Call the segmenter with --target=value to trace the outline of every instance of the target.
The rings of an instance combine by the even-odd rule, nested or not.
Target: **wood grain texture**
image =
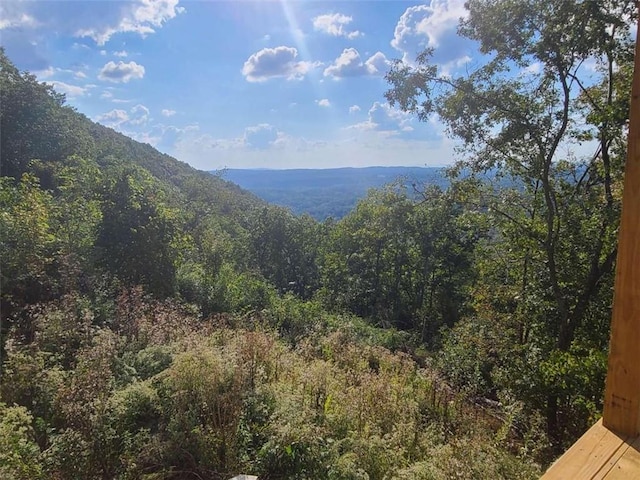
[[[616,462],[629,446],[625,441],[627,437],[618,435],[603,426],[602,421],[599,421],[590,429],[568,450],[551,466],[542,478],[544,480],[590,480],[596,478],[604,478],[603,470],[609,471],[614,467]]]
[[[640,477],[640,438],[636,438],[634,443],[629,446],[621,457],[604,478],[604,480],[638,480]]]
[[[632,93],[628,145],[628,154],[626,164],[617,260],[609,358],[603,417],[604,425],[609,428],[634,437],[640,433],[640,52],[640,42],[637,40]],[[640,40],[640,29],[637,36]]]

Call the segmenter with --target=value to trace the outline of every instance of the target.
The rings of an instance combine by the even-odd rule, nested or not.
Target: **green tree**
[[[4,176],[11,176],[17,179],[28,170],[30,160],[39,159],[46,162],[59,161],[75,153],[85,156],[90,155],[94,148],[93,141],[86,128],[86,119],[71,108],[64,106],[65,96],[54,91],[52,86],[38,82],[35,76],[27,73],[21,74],[5,55],[4,50],[0,48],[0,132],[0,173]]]
[[[465,300],[464,291],[473,277],[470,270],[478,225],[470,221],[470,214],[463,217],[463,207],[453,199],[452,192],[443,192],[436,188],[422,192],[420,201],[411,200],[405,191],[390,187],[381,191],[371,191],[368,197],[360,202],[354,210],[331,229],[321,260],[324,302],[332,308],[345,308],[358,315],[373,318],[383,325],[419,331],[423,341],[431,341],[443,324],[452,324],[459,316]]]
[[[635,15],[634,1],[596,1],[470,0],[466,5],[469,13],[458,29],[462,35],[477,42],[482,53],[486,55],[484,63],[464,76],[444,76],[430,59],[433,51],[427,50],[418,56],[416,67],[396,62],[387,76],[391,86],[386,99],[425,120],[435,113],[444,122],[452,136],[460,140],[466,157],[461,164],[472,172],[494,171],[515,185],[511,188],[486,186],[480,198],[497,223],[496,241],[509,250],[516,269],[508,275],[521,289],[509,308],[514,316],[530,315],[535,335],[529,336],[524,352],[543,349],[543,355],[529,355],[534,370],[542,368],[540,359],[557,350],[559,359],[594,328],[601,332],[595,311],[603,312],[598,303],[607,301],[607,290],[601,290],[611,276],[616,251],[615,237],[619,212],[619,190],[624,154],[622,140],[628,113],[629,84],[625,78],[633,53],[629,30]],[[546,392],[543,405],[536,405],[545,411],[549,433],[559,443],[566,428],[560,411],[571,408],[570,398],[552,383],[540,381],[537,387]],[[592,139],[595,152],[583,158],[571,153],[579,142]],[[595,77],[586,67],[592,61],[597,67]],[[606,338],[597,338],[598,348],[606,344]],[[525,67],[537,64],[537,74]]]
[[[290,291],[304,298],[309,298],[318,287],[319,276],[316,264],[317,253],[320,242],[320,225],[307,214],[297,218],[284,208],[273,206],[265,206],[254,211],[248,216],[246,228],[249,239],[249,247],[252,257],[252,266],[256,266],[265,278],[271,282],[281,293]]]
[[[176,252],[173,244],[177,233],[177,221],[172,210],[166,205],[165,193],[159,183],[142,169],[132,166],[121,165],[114,167],[106,172],[102,195],[102,221],[97,235],[98,263],[129,285],[143,285],[149,292],[162,296],[168,296],[174,292],[175,284]]]
[[[56,250],[56,238],[53,228],[53,201],[50,194],[40,189],[38,180],[32,175],[25,174],[19,182],[7,177],[0,178],[0,289],[2,304],[2,320],[6,319],[14,309],[49,298],[53,292],[54,286],[49,275],[53,263]]]

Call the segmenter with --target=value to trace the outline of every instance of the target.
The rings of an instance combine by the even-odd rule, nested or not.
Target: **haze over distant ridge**
[[[414,185],[435,184],[443,186],[448,182],[444,177],[442,168],[432,167],[376,167],[348,168],[272,170],[268,169],[227,169],[219,173],[224,179],[235,183],[268,202],[287,207],[298,215],[306,213],[321,221],[329,217],[340,219],[349,212],[361,198],[365,197],[369,189],[381,187],[399,180],[410,189]]]

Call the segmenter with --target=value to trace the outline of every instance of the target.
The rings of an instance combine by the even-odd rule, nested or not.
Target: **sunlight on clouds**
[[[298,53],[296,48],[284,46],[280,46],[275,48],[265,48],[250,56],[243,66],[242,73],[248,82],[263,82],[271,78],[283,77],[289,80],[301,80],[311,70],[320,65],[319,62],[297,61]]]
[[[396,25],[393,38],[390,45],[403,54],[403,62],[412,63],[417,54],[426,48],[435,48],[434,60],[439,63],[452,61],[463,54],[465,46],[468,42],[457,35],[457,28],[460,18],[464,18],[469,14],[464,7],[465,0],[432,0],[429,4],[413,6],[406,9]],[[441,49],[437,48],[446,45]]]
[[[119,61],[117,64],[111,60],[102,68],[98,76],[99,79],[117,83],[127,83],[133,79],[143,79],[145,72],[144,66],[140,65],[133,61],[126,63]]]
[[[352,17],[337,13],[333,14],[326,14],[315,17],[312,21],[315,30],[325,33],[332,36],[340,36],[352,39],[364,35],[362,32],[356,30],[352,31],[347,31],[345,27],[353,21]]]
[[[114,109],[102,115],[98,116],[96,120],[101,123],[105,125],[113,127],[118,126],[130,120],[128,114],[125,110],[119,109]]]
[[[367,75],[381,75],[385,73],[390,64],[383,53],[377,52],[364,62],[362,60],[358,51],[354,48],[345,48],[339,57],[335,60],[333,64],[326,68],[322,74],[326,77],[331,77],[335,79]]]
[[[153,33],[165,23],[186,10],[182,7],[178,7],[179,0],[139,0],[138,2],[130,3],[120,9],[123,13],[121,17],[116,25],[103,25],[87,28],[80,28],[74,34],[79,37],[88,37],[93,39],[97,44],[101,46],[108,42],[113,35],[117,33],[136,33],[143,37]]]

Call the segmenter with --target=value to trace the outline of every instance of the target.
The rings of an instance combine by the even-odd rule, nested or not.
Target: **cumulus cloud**
[[[429,4],[413,6],[406,9],[396,25],[391,45],[397,50],[403,53],[403,61],[412,62],[417,54],[426,48],[435,48],[434,60],[438,62],[447,62],[463,55],[469,41],[457,36],[457,27],[461,18],[466,18],[468,13],[464,6],[465,0],[431,0]],[[442,45],[446,44],[446,49],[437,49]]]
[[[435,124],[427,126],[419,123],[416,127],[413,126],[414,118],[409,114],[392,107],[385,103],[375,102],[368,112],[368,118],[366,121],[346,127],[349,130],[354,130],[364,132],[377,132],[385,137],[393,137],[406,140],[437,140],[441,138]]]
[[[328,99],[324,98],[325,99],[315,100],[315,102],[316,104],[321,107],[330,107],[331,105],[330,101]]]
[[[351,105],[353,106],[349,107],[349,113],[351,114],[359,112],[362,109],[357,105]]]
[[[120,8],[121,16],[116,21],[112,23],[83,28],[78,29],[74,34],[79,37],[87,37],[91,38],[99,45],[104,45],[115,33],[136,33],[143,37],[153,33],[165,23],[186,10],[182,7],[178,6],[179,0],[141,0],[134,2],[125,4],[125,6]]]
[[[382,75],[386,73],[391,63],[386,57],[383,53],[378,51],[374,54],[365,62],[365,66],[369,74],[374,75]]]
[[[161,114],[166,117],[170,117],[176,114],[176,112],[175,110],[167,109],[162,109]]]
[[[104,66],[101,70],[98,77],[102,80],[119,83],[127,83],[133,79],[143,79],[145,72],[144,66],[140,65],[133,61],[126,63],[119,61],[117,64],[111,61],[104,65]]]
[[[100,122],[110,126],[119,126],[128,121],[129,121],[129,117],[128,113],[124,110],[119,109],[115,109],[97,117],[98,122]]]
[[[97,117],[97,121],[112,127],[137,126],[146,125],[150,119],[150,112],[148,108],[141,104],[137,104],[127,111],[122,109],[114,109]],[[131,132],[127,132],[129,135]]]
[[[339,13],[333,14],[325,14],[312,18],[314,29],[332,36],[340,36],[352,39],[363,35],[363,33],[357,30],[349,31],[345,28],[354,20],[351,16],[347,16]]]
[[[2,35],[2,44],[13,61],[22,68],[32,71],[46,69],[50,64],[50,55],[47,46],[51,37],[85,37],[86,41],[73,43],[71,48],[90,48],[86,43],[97,44],[102,47],[116,34],[124,32],[135,33],[145,36],[152,33],[183,11],[176,0],[120,0],[116,5],[112,2],[87,1],[83,2],[71,2],[49,1],[43,2],[21,1],[0,1],[0,31]]]
[[[280,46],[275,48],[265,48],[250,56],[242,68],[242,73],[249,82],[262,82],[272,78],[283,77],[288,80],[301,79],[312,69],[319,64],[316,63],[297,60],[298,52],[296,48],[284,46]]]
[[[148,123],[150,112],[148,108],[141,104],[137,104],[129,110],[131,115],[129,120],[132,125],[140,125]]]
[[[380,75],[386,72],[389,62],[383,53],[377,52],[364,62],[363,62],[359,53],[355,48],[346,48],[334,62],[324,70],[324,76],[332,77],[335,79],[349,77],[368,75]]]
[[[117,51],[113,52],[113,54],[114,56],[124,58],[128,56],[128,52],[124,50],[120,51]]]

